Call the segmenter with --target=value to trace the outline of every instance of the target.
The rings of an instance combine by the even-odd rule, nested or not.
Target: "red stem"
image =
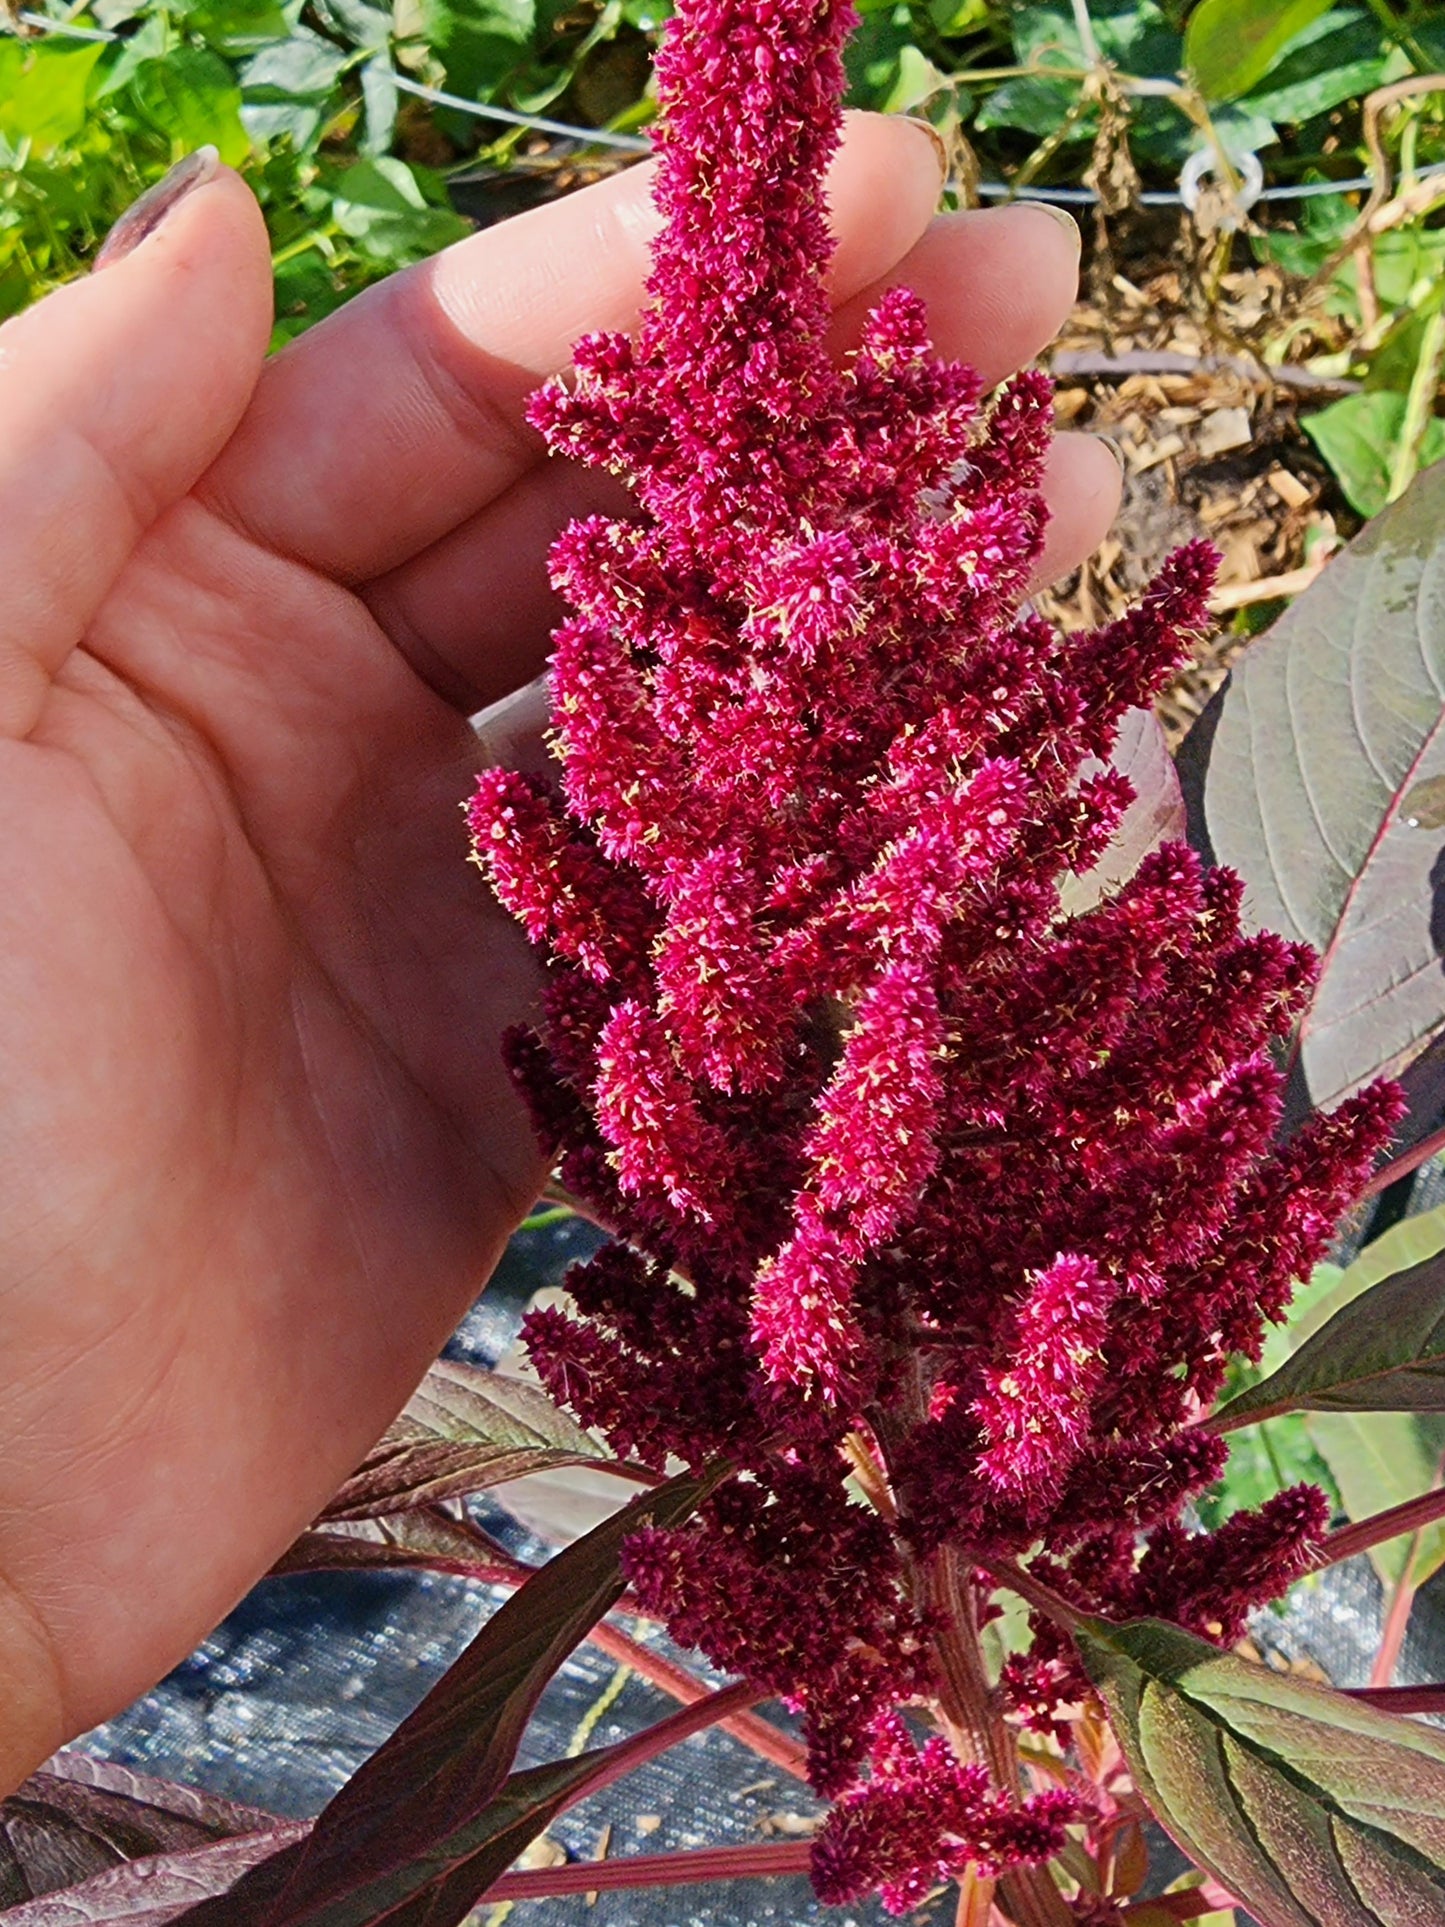
[[[1401,1715],[1445,1713],[1445,1684],[1435,1683],[1408,1687],[1344,1689],[1347,1696],[1380,1710]]]
[[[625,1856],[614,1861],[573,1862],[562,1866],[504,1874],[489,1888],[485,1898],[492,1903],[554,1897],[598,1891],[675,1885],[740,1878],[771,1877],[808,1872],[812,1847],[806,1841],[733,1847],[715,1847],[664,1854]]]
[[[1325,1537],[1320,1554],[1309,1570],[1318,1571],[1445,1517],[1445,1487],[1437,1487],[1415,1498],[1337,1530]]]
[[[757,1703],[765,1695],[747,1682],[739,1682],[710,1693],[606,1751],[606,1761],[557,1811],[562,1811],[608,1787],[654,1757],[686,1739]]]
[[[1398,1180],[1409,1175],[1445,1148],[1445,1127],[1422,1139],[1419,1143],[1378,1169],[1367,1182],[1360,1194],[1361,1202],[1378,1195]]]
[[[1390,1590],[1389,1605],[1369,1682],[1370,1689],[1385,1690],[1392,1685],[1404,1642],[1417,1591],[1414,1573],[1421,1538],[1418,1531],[1412,1538],[1400,1576]]]
[[[1004,1560],[991,1568],[998,1581],[1068,1630],[1072,1631],[1083,1625],[1084,1615],[1050,1587],[1035,1577],[1025,1568]]]
[[[601,1621],[588,1635],[589,1641],[685,1706],[697,1703],[711,1690],[691,1673],[610,1624]],[[807,1780],[805,1748],[787,1734],[751,1712],[721,1719],[716,1723],[758,1755],[805,1784]]]
[[[705,1699],[712,1689],[691,1673],[604,1620],[588,1631],[587,1640],[686,1707]],[[806,1750],[801,1744],[763,1718],[747,1712],[718,1719],[717,1724],[756,1755],[806,1785]],[[427,1568],[499,1586],[521,1586],[537,1569],[518,1562],[505,1565],[488,1562],[502,1551],[474,1529],[470,1534],[479,1542],[475,1560],[425,1556],[414,1562]]]

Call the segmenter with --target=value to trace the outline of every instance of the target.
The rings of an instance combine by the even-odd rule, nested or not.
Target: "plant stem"
[[[926,1595],[940,1615],[940,1629],[935,1638],[935,1652],[945,1689],[940,1708],[952,1745],[961,1758],[987,1767],[997,1786],[1016,1796],[1021,1789],[1020,1770],[1012,1732],[1001,1717],[988,1680],[978,1633],[974,1587],[968,1566],[956,1551],[946,1548],[936,1556],[927,1573]],[[1068,1927],[1073,1917],[1046,1865],[1013,1869],[999,1883],[999,1907],[1014,1927]]]
[[[691,1672],[604,1621],[592,1629],[588,1640],[685,1706],[706,1699],[710,1689]],[[749,1711],[718,1720],[718,1725],[756,1754],[806,1784],[806,1751],[795,1739]]]
[[[650,1855],[629,1855],[614,1861],[590,1861],[505,1874],[487,1891],[486,1900],[497,1902],[556,1897],[593,1892],[807,1873],[812,1849],[807,1841],[730,1847],[717,1847]]]
[[[1395,1538],[1414,1531],[1445,1517],[1445,1487],[1436,1487],[1415,1498],[1337,1530],[1326,1537],[1320,1555],[1310,1567],[1310,1571],[1319,1571]]]
[[[1445,1127],[1430,1134],[1408,1150],[1379,1168],[1362,1189],[1358,1201],[1362,1203],[1388,1189],[1391,1185],[1414,1172],[1445,1148]]]
[[[607,1763],[578,1789],[559,1811],[595,1795],[643,1764],[687,1738],[755,1705],[765,1695],[747,1682],[738,1682],[705,1695],[702,1699],[681,1708],[635,1736],[607,1750]]]
[[[1431,63],[1420,43],[1405,23],[1395,17],[1386,0],[1366,0],[1367,5],[1380,24],[1387,38],[1403,51],[1418,73],[1429,73]]]
[[[1390,1688],[1398,1664],[1417,1590],[1415,1575],[1416,1565],[1421,1546],[1422,1534],[1418,1529],[1411,1539],[1400,1576],[1391,1589],[1379,1646],[1371,1672],[1369,1688],[1379,1690]]]
[[[1392,465],[1387,500],[1392,503],[1405,493],[1419,469],[1424,438],[1431,420],[1445,362],[1445,304],[1440,304],[1426,319],[1422,333],[1419,352],[1408,393],[1401,435]]]
[[[1445,1713],[1445,1684],[1433,1683],[1408,1687],[1343,1689],[1347,1696],[1379,1710],[1400,1715]]]

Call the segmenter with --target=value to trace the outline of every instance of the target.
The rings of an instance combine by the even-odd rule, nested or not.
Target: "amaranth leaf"
[[[1242,1661],[1175,1627],[1151,1620],[1116,1626],[1089,1620],[1075,1634],[1085,1666],[1103,1696],[1134,1779],[1158,1818],[1186,1852],[1248,1906],[1263,1927],[1429,1927],[1445,1918],[1445,1733],[1368,1707],[1339,1692]]]
[[[308,1837],[274,1856],[223,1895],[204,1901],[184,1917],[192,1927],[302,1927],[362,1927],[384,1916],[393,1926],[442,1927],[461,1920],[494,1876],[488,1850],[499,1821],[488,1809],[505,1784],[520,1739],[548,1679],[624,1592],[619,1562],[623,1541],[644,1524],[680,1525],[728,1472],[724,1467],[698,1477],[682,1476],[640,1497],[552,1559],[498,1611],[425,1700],[324,1809]]]
[[[542,1470],[586,1464],[606,1469],[616,1463],[590,1435],[561,1412],[537,1385],[443,1359],[431,1368],[403,1413],[326,1508],[323,1521],[372,1519],[474,1492]]]
[[[1203,808],[1212,847],[1247,882],[1246,911],[1252,923],[1311,943],[1323,957],[1319,984],[1300,1026],[1297,1049],[1310,1100],[1325,1106],[1379,1074],[1405,1065],[1445,1024],[1445,818],[1438,811],[1445,778],[1445,465],[1436,465],[1363,531],[1236,667],[1209,750]]]
[[[274,1816],[191,1787],[154,1779],[75,1750],[57,1754],[0,1804],[0,1908],[12,1908],[39,1895],[77,1885],[113,1867],[147,1857],[186,1850],[233,1836],[266,1832],[279,1824]]]

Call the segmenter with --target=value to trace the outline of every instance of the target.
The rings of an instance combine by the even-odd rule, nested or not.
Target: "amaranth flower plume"
[[[577,1314],[535,1313],[527,1337],[546,1385],[622,1451],[657,1467],[727,1455],[743,1469],[685,1529],[639,1532],[626,1555],[631,1587],[677,1636],[802,1709],[815,1786],[840,1800],[816,1847],[818,1890],[840,1902],[876,1887],[901,1909],[950,1869],[1031,1865],[1058,1850],[1069,1802],[999,1784],[969,1745],[946,1655],[988,1612],[990,1562],[1027,1557],[1065,1596],[1097,1610],[1154,1610],[1223,1636],[1292,1578],[1323,1519],[1301,1492],[1204,1540],[1183,1531],[1180,1508],[1219,1473],[1223,1446],[1188,1423],[1219,1386],[1230,1351],[1255,1353],[1390,1131],[1397,1097],[1373,1088],[1274,1150],[1281,1086],[1269,1049],[1298,1013],[1315,964],[1300,946],[1240,931],[1238,881],[1171,845],[1088,914],[1065,916],[1058,885],[1099,857],[1132,794],[1117,772],[1086,773],[1203,627],[1214,562],[1201,544],[1176,553],[1135,611],[1093,633],[1059,635],[1020,605],[1046,520],[1038,485],[1051,431],[1049,387],[1026,373],[984,407],[976,375],[933,356],[915,296],[887,293],[841,367],[829,353],[824,171],[837,142],[848,7],[835,0],[682,0],[659,62],[661,234],[639,337],[590,336],[530,410],[552,449],[623,478],[638,517],[578,521],[555,544],[552,577],[571,607],[552,660],[554,777],[488,771],[470,807],[478,858],[547,961],[542,1016],[508,1043],[511,1068],[566,1185],[616,1236],[571,1278]],[[1021,1714],[1040,1724],[1077,1686],[1064,1640],[1043,1627],[1034,1655],[1012,1668]],[[914,1744],[897,1709],[933,1703],[949,1736]],[[851,1470],[866,1469],[876,1511],[852,1496]]]

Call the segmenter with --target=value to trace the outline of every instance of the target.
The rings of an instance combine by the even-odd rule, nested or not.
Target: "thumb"
[[[239,178],[221,167],[212,148],[186,158],[121,220],[88,279],[68,284],[0,328],[0,738],[26,736],[37,722],[49,685],[147,528],[190,488],[226,443],[247,405],[267,349],[271,311],[270,249],[259,207]]]

